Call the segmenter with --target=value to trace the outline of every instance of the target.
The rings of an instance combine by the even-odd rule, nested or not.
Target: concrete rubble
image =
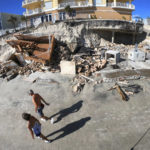
[[[148,77],[146,72],[139,74],[140,70],[138,69],[149,69],[150,48],[150,44],[146,41],[138,43],[138,49],[144,56],[145,61],[138,63],[129,57],[130,53],[129,52],[135,50],[135,46],[130,44],[130,45],[125,44],[111,43],[113,42],[105,37],[105,36],[109,37],[109,33],[105,33],[99,28],[101,34],[97,34],[95,31],[99,27],[95,24],[93,24],[93,29],[89,28],[90,24],[86,22],[81,23],[77,22],[71,23],[64,22],[56,25],[46,26],[48,27],[40,26],[31,33],[25,34],[16,34],[11,38],[6,39],[6,42],[11,46],[14,51],[5,60],[6,62],[13,61],[17,66],[15,69],[15,73],[18,75],[23,75],[28,76],[34,72],[38,71],[45,72],[49,71],[54,73],[56,72],[60,72],[63,74],[72,74],[74,77],[72,81],[72,89],[73,93],[80,93],[86,84],[87,83],[92,83],[94,87],[94,85],[100,84],[103,82],[120,82],[128,80],[135,79],[134,80]],[[8,77],[7,72],[14,68],[9,68],[5,65],[4,61],[1,61],[1,68],[0,73],[3,78]],[[140,63],[144,63],[141,68],[137,68]],[[142,29],[140,29],[139,34],[142,34]],[[116,39],[121,36],[122,35],[117,35]],[[129,26],[133,26],[129,22]],[[119,28],[115,30],[121,30]]]

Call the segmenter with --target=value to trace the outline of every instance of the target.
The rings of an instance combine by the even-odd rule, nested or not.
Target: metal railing
[[[111,3],[107,3],[107,6],[114,8],[120,8],[133,9],[134,11],[135,7],[133,4],[127,3],[115,2],[117,3],[113,2]]]
[[[42,12],[42,9],[38,8],[37,9],[31,10],[28,11],[23,13],[24,16],[28,16],[40,13]]]
[[[64,8],[68,5],[70,5],[70,7],[86,7],[90,6],[88,2],[85,2],[81,1],[79,2],[74,2],[60,3],[58,6],[58,8]]]
[[[41,2],[43,0],[25,0],[22,2],[22,6],[25,5],[36,2]]]

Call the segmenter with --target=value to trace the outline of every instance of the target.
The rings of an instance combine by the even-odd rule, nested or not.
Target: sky
[[[15,14],[24,14],[22,13],[26,10],[22,8],[22,0],[0,0],[0,12],[10,13]],[[150,18],[150,0],[134,0],[133,4],[134,4],[136,8],[134,12],[133,11],[133,15],[137,15],[143,18],[147,18],[149,16]]]

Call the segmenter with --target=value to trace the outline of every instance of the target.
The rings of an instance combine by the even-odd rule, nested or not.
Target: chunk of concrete
[[[62,61],[60,62],[61,74],[75,75],[76,73],[76,68],[75,70],[76,66],[75,68],[75,62],[71,61]]]
[[[6,62],[2,64],[1,63],[2,67],[6,67],[11,69],[19,66],[14,62],[15,61],[10,60]]]

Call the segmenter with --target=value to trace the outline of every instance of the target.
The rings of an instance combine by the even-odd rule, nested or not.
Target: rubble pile
[[[10,77],[16,75],[15,78],[18,75],[23,75],[28,76],[32,73],[38,71],[43,72],[47,70],[47,68],[43,67],[44,66],[40,63],[37,63],[33,62],[22,67],[17,65],[16,63],[10,60],[10,61],[5,62],[7,63],[2,63],[0,66],[0,77],[8,79],[7,80],[8,82],[9,80],[8,81],[9,78]]]
[[[104,68],[107,62],[105,59],[100,59],[100,56],[84,56],[80,57],[75,57],[76,65],[77,74],[82,75],[88,76],[87,77],[92,75],[94,72],[99,71],[103,68]]]
[[[58,68],[60,71],[60,61],[65,60],[69,61],[72,60],[72,55],[70,51],[69,50],[66,45],[62,45],[58,42],[56,42],[55,48],[53,52],[52,57],[50,64],[51,67],[54,68]]]

